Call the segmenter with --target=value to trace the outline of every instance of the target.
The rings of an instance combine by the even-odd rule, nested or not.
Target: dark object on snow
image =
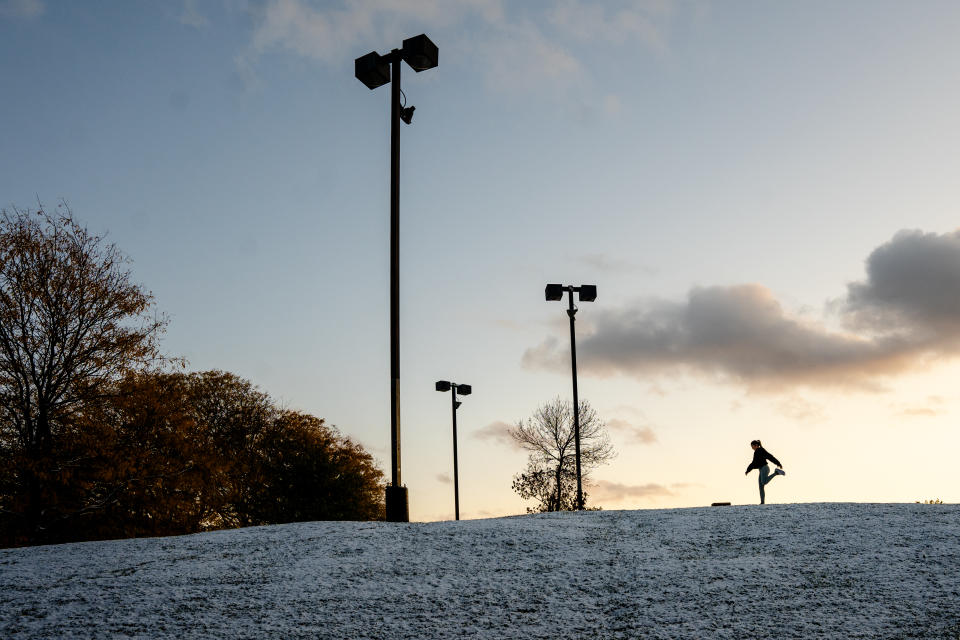
[[[731,506],[731,502],[715,502],[710,505],[714,507],[719,506]]]
[[[386,485],[386,522],[409,522],[409,513],[408,490],[406,486]]]

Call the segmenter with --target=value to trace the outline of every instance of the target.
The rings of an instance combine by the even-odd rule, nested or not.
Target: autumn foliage
[[[131,281],[126,259],[117,249],[75,222],[67,209],[55,215],[14,210],[0,217],[0,546],[192,533],[211,529],[318,519],[374,519],[383,517],[383,475],[368,452],[319,418],[281,408],[248,381],[226,372],[183,373],[159,353],[158,342],[167,322],[154,311],[152,296]]]

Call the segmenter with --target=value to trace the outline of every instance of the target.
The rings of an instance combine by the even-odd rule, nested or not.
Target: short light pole
[[[459,521],[459,504],[458,471],[457,436],[457,410],[462,403],[455,399],[458,394],[462,396],[471,395],[473,386],[465,384],[459,384],[447,381],[437,381],[435,387],[437,391],[442,392],[451,391],[453,435],[453,452],[454,474],[455,504],[455,519]]]
[[[567,310],[570,326],[573,402],[574,430],[577,488],[577,510],[584,510],[584,505],[582,486],[580,434],[575,336],[575,315],[578,310],[573,301],[573,293],[578,292],[580,302],[595,301],[597,294],[597,287],[593,285],[582,285],[578,286],[555,284],[547,284],[545,290],[545,300],[550,301],[561,301],[565,290],[568,294],[569,305]]]
[[[401,485],[400,440],[399,322],[399,176],[400,172],[399,131],[399,122],[411,123],[415,107],[401,104],[401,61],[406,61],[417,73],[438,66],[438,48],[425,34],[404,40],[402,49],[394,49],[387,55],[371,52],[355,60],[355,77],[372,90],[390,82],[392,66],[391,129],[390,282],[391,384],[390,396],[391,406],[391,461],[392,483],[386,487],[386,520],[392,522],[409,522],[409,511],[407,489]]]

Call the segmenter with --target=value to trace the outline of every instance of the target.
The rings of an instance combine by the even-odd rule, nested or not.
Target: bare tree
[[[509,430],[510,435],[521,447],[529,452],[527,469],[513,478],[513,489],[525,499],[534,499],[538,501],[536,508],[527,508],[530,513],[576,509],[575,437],[572,404],[556,398],[539,407],[528,420],[519,422]],[[584,481],[588,479],[590,472],[616,456],[604,424],[588,401],[580,401],[579,413],[581,450],[581,470]],[[584,502],[588,495],[584,491]]]
[[[51,460],[60,434],[67,432],[69,419],[87,403],[106,396],[125,373],[145,368],[161,359],[157,343],[167,321],[152,313],[153,297],[131,281],[127,258],[114,246],[74,221],[69,207],[63,202],[54,214],[41,210],[32,212],[16,208],[0,211],[0,453],[19,456],[26,462],[20,479],[31,498],[33,515],[43,512],[43,481],[58,472]]]

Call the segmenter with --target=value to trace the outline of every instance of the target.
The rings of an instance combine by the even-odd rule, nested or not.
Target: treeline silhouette
[[[55,214],[14,209],[0,214],[0,546],[10,546],[124,537],[184,534],[213,529],[307,520],[383,518],[383,475],[368,452],[319,418],[282,408],[250,382],[227,372],[183,373],[183,362],[161,355],[158,341],[168,322],[154,311],[153,296],[131,281],[127,258],[114,246],[77,223],[64,203]]]

